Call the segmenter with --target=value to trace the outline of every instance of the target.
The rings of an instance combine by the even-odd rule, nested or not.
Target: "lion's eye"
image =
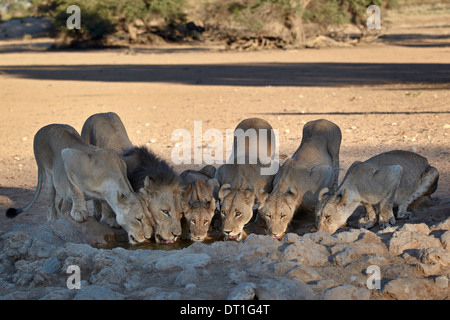
[[[325,219],[327,222],[331,221],[331,215],[327,215],[326,214]]]
[[[287,215],[281,215],[281,219],[284,219],[286,216]]]
[[[169,215],[169,211],[167,210],[161,210],[164,214]]]
[[[138,218],[135,219],[140,223],[142,223],[142,219]]]
[[[269,219],[272,219],[272,216],[268,214],[265,216]]]
[[[222,210],[221,213],[222,216],[226,216],[226,214],[225,210]]]
[[[235,215],[237,217],[239,217],[243,214],[240,212],[236,212]]]
[[[204,220],[204,225],[206,225],[210,222],[208,220]]]
[[[195,220],[191,220],[191,224],[196,225],[196,221]]]

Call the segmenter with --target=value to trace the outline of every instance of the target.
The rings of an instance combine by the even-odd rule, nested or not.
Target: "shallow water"
[[[113,249],[119,247],[129,250],[163,250],[167,251],[174,250],[180,250],[188,247],[194,243],[194,241],[186,240],[179,240],[174,243],[170,244],[155,243],[157,242],[152,241],[136,244],[125,243],[125,242],[114,243],[103,245],[93,246],[99,249]],[[203,243],[208,244],[212,243],[216,241],[222,241],[218,239],[208,239],[202,242]]]

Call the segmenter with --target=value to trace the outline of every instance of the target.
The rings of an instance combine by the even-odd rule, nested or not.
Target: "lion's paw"
[[[70,214],[73,219],[78,222],[83,222],[88,219],[89,214],[88,211],[84,210],[79,211],[77,210],[72,210]]]
[[[398,212],[397,214],[397,218],[400,219],[410,219],[412,217],[412,213],[408,211],[404,211],[402,212]]]
[[[376,223],[376,220],[371,220],[366,217],[361,217],[363,218],[359,219],[358,224],[359,228],[369,229],[373,227]]]

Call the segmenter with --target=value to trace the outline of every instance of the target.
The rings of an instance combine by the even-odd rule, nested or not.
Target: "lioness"
[[[48,213],[47,220],[56,219],[57,211],[55,205],[56,192],[62,198],[65,204],[61,209],[71,208],[70,214],[73,219],[79,222],[85,221],[88,217],[86,199],[98,199],[106,201],[116,214],[117,223],[127,231],[130,243],[141,242],[150,237],[152,233],[151,225],[147,220],[145,212],[146,208],[133,191],[129,182],[126,177],[126,164],[113,150],[96,148],[85,143],[75,129],[67,125],[52,124],[39,129],[34,138],[34,152],[38,170],[38,185],[33,199],[26,207],[17,209],[13,208],[8,209],[6,213],[7,217],[14,217],[30,208],[36,200],[43,185],[47,198]]]
[[[240,240],[245,236],[244,227],[252,218],[253,214],[253,205],[262,203],[261,195],[270,191],[273,174],[261,175],[261,169],[268,166],[261,159],[261,152],[265,156],[271,158],[275,149],[275,141],[272,127],[267,121],[257,118],[250,118],[244,120],[236,126],[233,148],[233,153],[227,163],[219,167],[216,172],[215,176],[221,186],[218,196],[220,200],[220,207],[223,223],[223,231],[226,239],[236,240]],[[252,132],[256,135],[256,139],[249,138],[244,144],[237,142],[244,136]],[[265,148],[260,148],[261,133],[266,135],[267,144]]]
[[[273,191],[268,195],[263,195],[266,199],[264,205],[259,211],[260,216],[265,224],[267,233],[274,238],[280,239],[285,233],[295,213],[303,211],[314,212],[314,208],[317,202],[319,191],[325,187],[336,190],[339,172],[339,152],[341,141],[341,131],[338,126],[327,120],[321,119],[306,123],[303,129],[303,134],[301,144],[292,157],[285,162],[275,176],[273,182]]]
[[[124,151],[133,147],[125,128],[119,116],[113,112],[106,113],[101,113],[90,116],[84,123],[81,133],[81,137],[89,144],[103,148],[108,148],[113,150],[120,154]],[[129,171],[132,168],[126,167]]]
[[[154,222],[154,237],[156,242],[169,243],[173,243],[181,234],[181,226],[180,221],[182,213],[181,204],[181,198],[182,188],[178,177],[174,171],[168,166],[166,162],[160,159],[145,147],[135,147],[129,139],[125,128],[121,120],[117,114],[111,112],[105,113],[95,114],[88,118],[83,127],[82,136],[86,141],[99,147],[107,147],[112,148],[121,154],[122,159],[127,163],[127,175],[134,190],[139,190],[143,187],[148,196],[147,206]]]
[[[361,227],[370,228],[375,224],[379,215],[379,225],[381,229],[395,224],[395,218],[393,214],[393,207],[398,206],[397,219],[408,218],[412,215],[407,210],[409,205],[419,198],[430,195],[436,191],[439,175],[438,170],[428,164],[427,159],[415,153],[407,151],[396,150],[377,155],[364,162],[356,162],[351,165],[346,174],[343,181],[334,195],[329,195],[327,189],[323,189],[320,193],[320,204],[317,208],[317,226],[319,231],[326,231],[332,234],[343,225],[359,205],[363,205],[366,210],[366,216],[360,220]]]
[[[88,118],[82,127],[81,136],[88,144],[113,150],[120,154],[127,149],[132,148],[133,146],[127,134],[124,126],[118,115],[112,111],[107,113],[94,114]],[[109,206],[102,201],[98,200],[94,200],[94,215],[97,219],[101,216],[103,221],[112,227],[117,227],[115,216]],[[127,164],[127,172],[129,172],[131,164]],[[113,133],[117,132],[121,134],[104,134],[106,133]]]

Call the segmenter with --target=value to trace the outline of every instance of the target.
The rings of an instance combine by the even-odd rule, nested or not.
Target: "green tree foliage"
[[[214,1],[205,1],[202,20],[212,28],[218,30],[223,29],[224,34],[231,34],[237,32],[256,34],[267,33],[268,29],[279,29],[279,26],[285,30],[290,43],[301,43],[304,36],[302,22],[302,14],[305,8],[311,0],[226,0]]]
[[[207,29],[219,31],[222,35],[241,34],[258,36],[268,34],[280,38],[295,46],[302,46],[305,41],[304,22],[318,24],[322,33],[326,33],[329,26],[351,23],[357,26],[364,32],[367,18],[366,8],[370,5],[375,4],[385,11],[399,0],[196,0],[196,7],[199,12],[194,13],[204,24]],[[48,16],[52,18],[56,30],[76,40],[88,40],[101,41],[107,36],[115,32],[127,33],[131,34],[134,29],[133,24],[140,19],[141,25],[148,26],[157,18],[164,21],[166,25],[173,29],[177,26],[186,22],[187,3],[194,4],[188,0],[30,0],[26,1],[0,0],[0,4],[6,4],[10,8],[26,3],[28,12],[32,15]],[[81,9],[82,28],[78,30],[69,30],[66,26],[66,21],[69,15],[66,11],[69,5],[78,5]]]
[[[59,4],[52,15],[54,27],[59,31],[76,40],[77,41],[100,41],[106,36],[116,31],[116,25],[112,13],[104,3],[95,1],[83,0],[70,0],[66,1],[59,1]],[[69,5],[77,5],[81,11],[81,29],[67,29],[66,22],[70,14],[66,10]]]
[[[131,23],[139,19],[146,23],[155,18],[160,17],[168,24],[173,24],[185,21],[185,0],[74,0],[31,0],[33,11],[35,15],[39,15],[50,16],[53,20],[54,27],[62,33],[78,41],[88,40],[99,41],[118,30],[127,30],[127,24]],[[69,30],[66,26],[66,22],[69,15],[66,11],[69,5],[77,5],[81,10],[81,29],[77,29]]]
[[[29,16],[30,12],[29,11],[29,5],[27,1],[25,0],[0,0],[0,13],[1,15],[2,11],[7,11],[8,13],[5,18],[20,18],[24,17]],[[0,21],[2,17],[0,15]]]
[[[373,5],[379,6],[382,9],[386,10],[396,5],[398,0],[316,0],[310,2],[310,3],[304,12],[303,16],[306,22],[313,22],[323,26],[324,27],[331,25],[340,25],[350,23],[355,25],[361,29],[365,28],[368,15],[367,15],[366,10],[368,6]]]
[[[238,29],[256,34],[265,31],[273,32],[275,24],[282,25],[289,36],[288,42],[301,47],[305,40],[303,23],[314,23],[318,25],[322,33],[326,33],[331,26],[347,24],[354,24],[363,32],[365,31],[367,16],[366,10],[369,5],[376,5],[385,10],[395,5],[398,0],[224,0],[218,1],[214,0],[206,1],[204,7],[205,16],[204,20],[217,29]],[[278,29],[279,35],[271,33],[271,36],[282,36],[283,31]]]

